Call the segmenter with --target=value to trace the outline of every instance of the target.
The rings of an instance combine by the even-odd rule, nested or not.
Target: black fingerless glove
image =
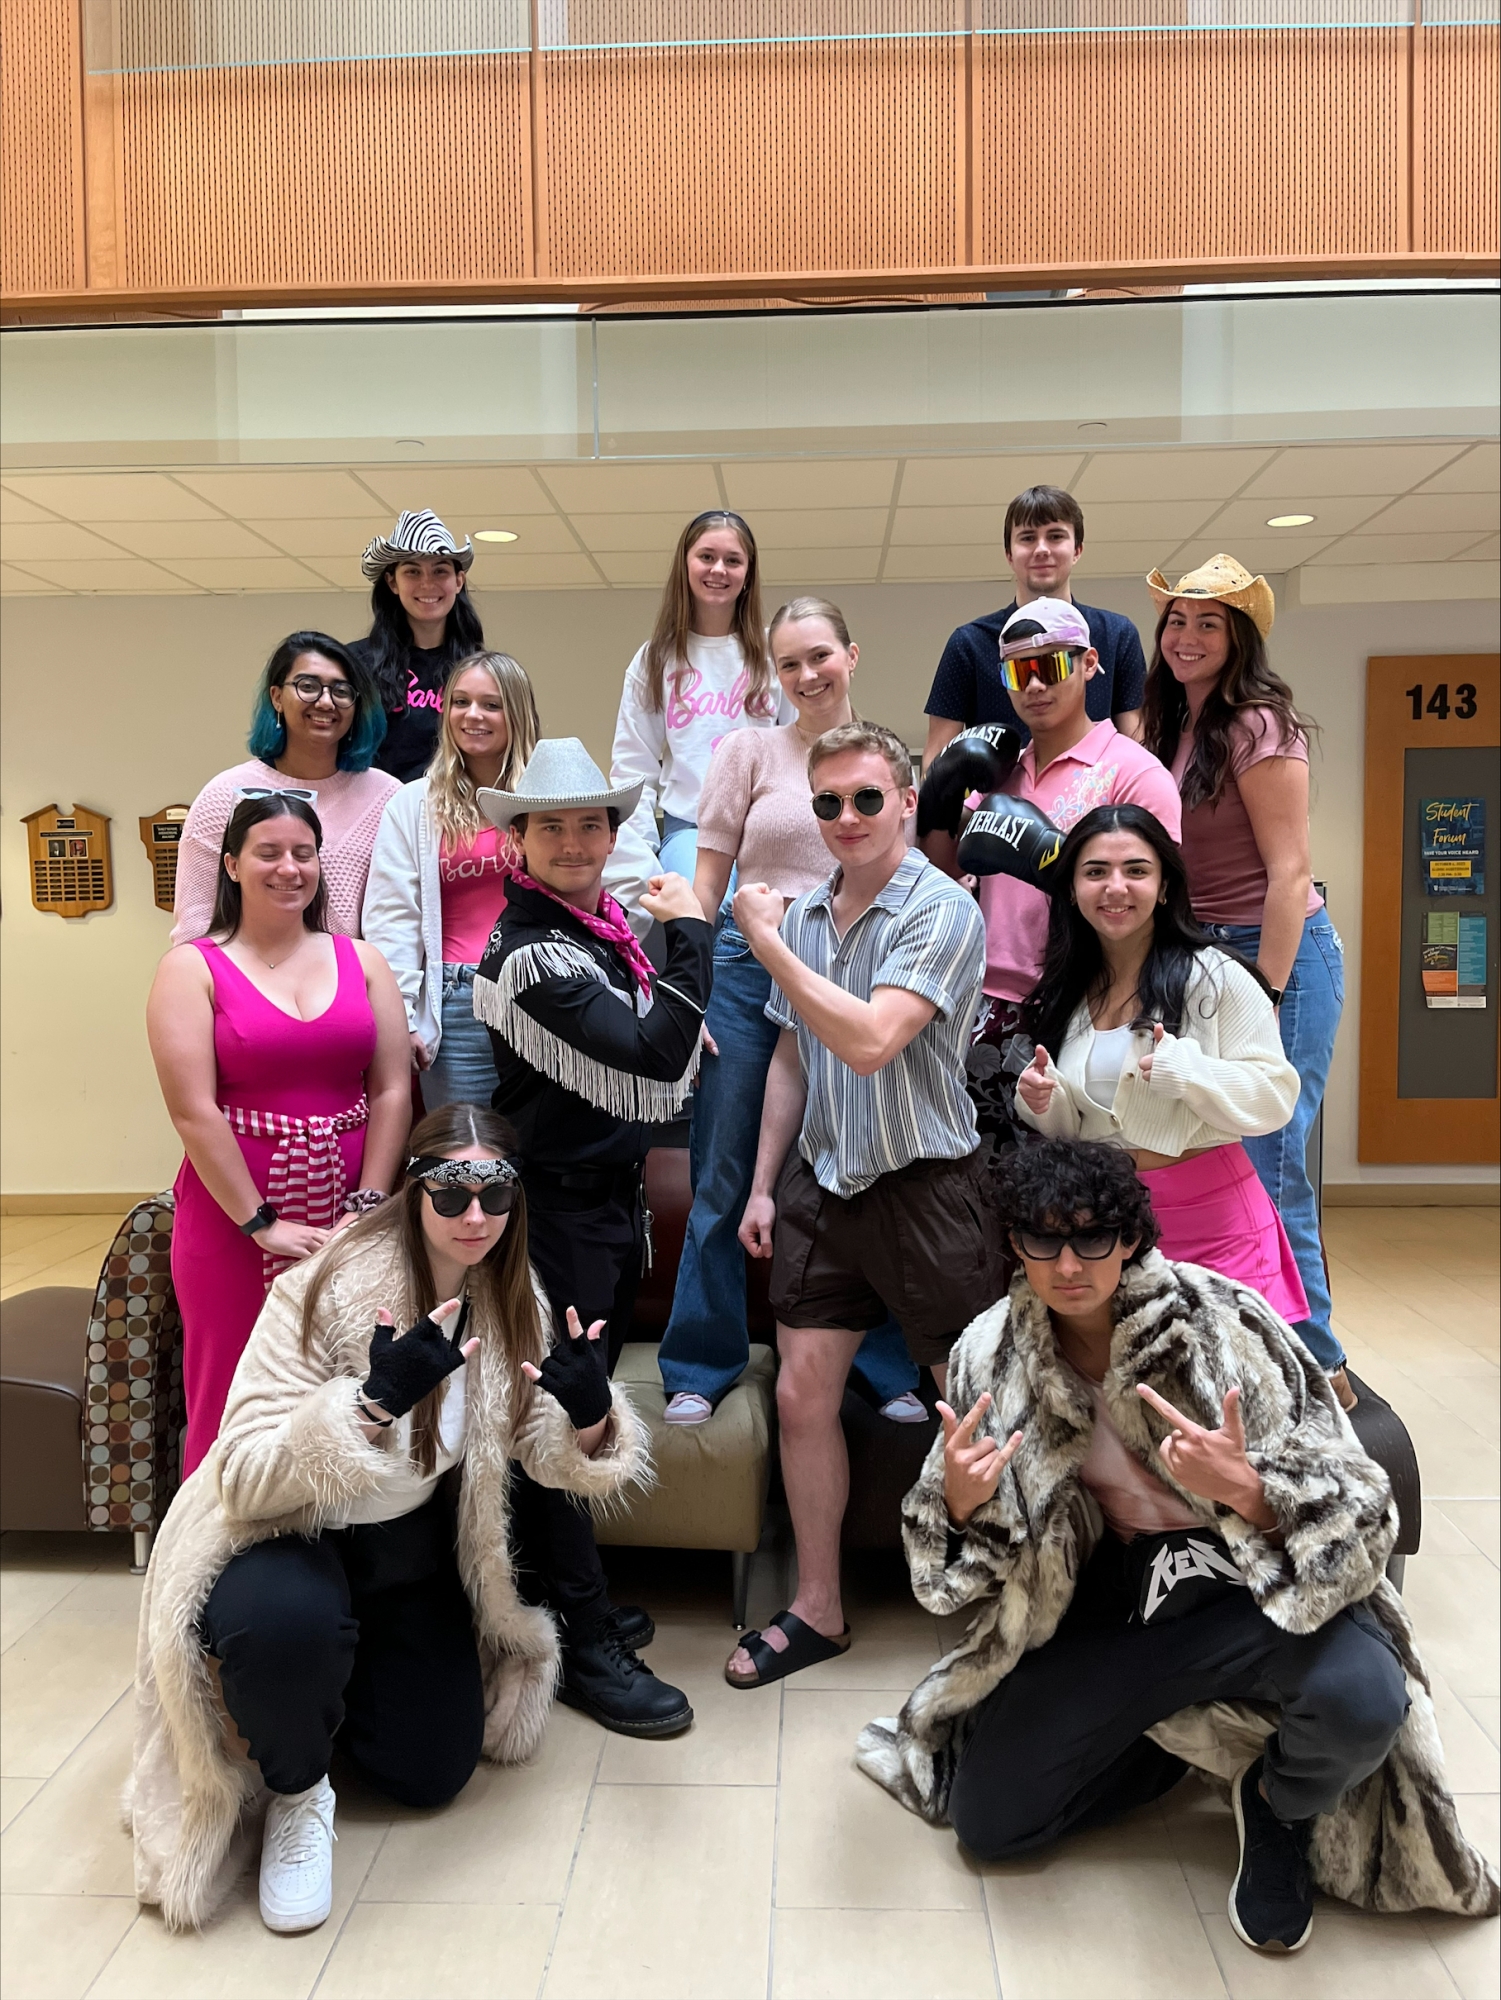
[[[601,1338],[591,1340],[582,1332],[576,1337],[566,1334],[548,1353],[540,1365],[538,1385],[554,1396],[577,1430],[586,1430],[606,1417],[611,1410],[611,1392],[608,1378],[606,1342]]]
[[[399,1338],[393,1327],[377,1323],[372,1335],[369,1353],[369,1372],[361,1391],[362,1398],[398,1418],[408,1413],[464,1361],[457,1337],[451,1342],[430,1316],[425,1316]],[[461,1327],[465,1316],[461,1312],[457,1325]]]

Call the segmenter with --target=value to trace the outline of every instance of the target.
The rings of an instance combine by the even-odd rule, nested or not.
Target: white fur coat
[[[307,1354],[301,1343],[302,1301],[318,1257],[278,1277],[238,1366],[216,1445],[178,1492],[160,1529],[146,1580],[139,1623],[134,1761],[124,1807],[134,1842],[136,1892],[177,1928],[203,1924],[249,1857],[263,1797],[254,1765],[235,1755],[197,1625],[210,1589],[234,1553],[280,1534],[311,1534],[377,1485],[389,1440],[369,1443],[355,1416],[355,1388],[367,1376],[369,1339],[378,1307],[388,1307],[401,1327],[416,1316],[404,1294],[399,1254],[389,1240],[339,1268],[328,1282]],[[482,1344],[468,1371],[465,1446],[458,1507],[457,1562],[473,1608],[485,1687],[484,1756],[500,1762],[523,1762],[540,1743],[558,1674],[559,1642],[549,1613],[521,1603],[514,1585],[507,1533],[509,1460],[516,1459],[536,1481],[595,1498],[650,1477],[647,1434],[620,1386],[614,1386],[611,1428],[593,1459],[579,1451],[572,1425],[554,1397],[536,1388],[523,1393],[519,1425],[511,1430],[512,1378],[496,1328],[476,1312],[469,1325]],[[551,1322],[539,1294],[543,1327]]]
[[[1388,1478],[1361,1448],[1323,1373],[1289,1327],[1252,1290],[1194,1265],[1169,1262],[1154,1250],[1124,1272],[1104,1396],[1127,1448],[1205,1524],[1223,1537],[1262,1612],[1288,1633],[1311,1633],[1347,1605],[1365,1603],[1396,1643],[1409,1681],[1410,1712],[1385,1764],[1314,1822],[1310,1860],[1319,1887],[1358,1905],[1388,1912],[1424,1907],[1476,1915],[1498,1910],[1497,1878],[1462,1834],[1447,1787],[1427,1679],[1401,1599],[1384,1575],[1397,1524]],[[969,1521],[951,1565],[940,1436],[904,1506],[904,1541],[916,1596],[934,1614],[976,1609],[967,1636],[920,1681],[898,1718],[868,1724],[858,1740],[859,1765],[913,1811],[944,1824],[955,1761],[953,1723],[987,1696],[1022,1656],[1054,1635],[1102,1524],[1077,1476],[1094,1428],[1089,1394],[1058,1358],[1049,1314],[1020,1272],[1008,1295],[971,1324],[951,1354],[947,1399],[962,1412],[986,1389],[995,1398],[980,1427],[1001,1442],[1020,1427],[1024,1437],[995,1494]],[[1280,1542],[1177,1485],[1156,1452],[1167,1426],[1134,1392],[1145,1382],[1195,1421],[1218,1428],[1225,1391],[1239,1385],[1248,1454],[1282,1530]],[[1172,1752],[1222,1777],[1251,1755],[1269,1724],[1234,1704],[1212,1703],[1170,1718],[1149,1733]]]

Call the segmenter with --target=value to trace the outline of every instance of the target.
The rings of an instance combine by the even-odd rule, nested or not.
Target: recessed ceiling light
[[[1316,516],[1306,513],[1291,513],[1267,518],[1266,525],[1273,528],[1292,528],[1306,526],[1315,520]]]
[[[475,530],[474,540],[489,543],[513,543],[518,540],[518,535],[512,531],[501,529]]]

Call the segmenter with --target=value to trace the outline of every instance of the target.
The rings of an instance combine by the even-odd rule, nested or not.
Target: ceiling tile
[[[602,587],[600,576],[587,556],[577,552],[523,554],[517,548],[505,560],[491,565],[482,577],[475,576],[475,586],[485,591],[579,587]]]
[[[362,517],[370,513],[371,497],[349,472],[325,468],[279,469],[258,470],[208,470],[181,473],[178,478],[195,493],[234,516],[244,519],[327,517],[345,518]]]
[[[1141,579],[1163,559],[1160,541],[1087,544],[1073,575],[1078,580],[1100,577]]]
[[[641,512],[637,513],[572,513],[568,517],[573,527],[591,550],[618,553],[650,553],[657,566],[657,579],[660,583],[665,577],[671,556],[685,523],[681,512],[661,513]]]
[[[1409,564],[1445,561],[1466,551],[1478,538],[1473,530],[1467,533],[1394,535],[1366,534],[1347,536],[1328,546],[1322,561],[1348,566],[1369,563]]]
[[[899,497],[903,506],[999,505],[1003,510],[1018,493],[1034,485],[1049,484],[1068,489],[1083,460],[1082,453],[1062,456],[1030,455],[998,457],[912,458],[906,460]]]
[[[113,539],[133,554],[153,559],[224,558],[243,556],[262,559],[275,553],[275,548],[238,521],[221,519],[198,521],[163,521],[116,523],[109,528]]]
[[[893,547],[888,551],[882,574],[884,581],[995,579],[1000,602],[1009,601],[1014,586],[995,546],[989,543],[971,546],[948,544],[926,547]]]
[[[45,522],[55,518],[52,513],[7,486],[0,489],[0,525]]]
[[[520,553],[579,554],[578,543],[566,520],[554,512],[529,515],[510,514],[494,525],[506,527],[518,536],[517,542],[510,544],[476,544],[476,567],[504,564]]]
[[[1423,485],[1423,492],[1494,492],[1501,484],[1501,445],[1487,442],[1476,444],[1442,469]]]
[[[786,462],[725,462],[721,468],[731,505],[748,516],[755,510],[888,507],[896,468],[896,460],[821,461],[809,460]],[[758,517],[750,522],[759,537],[763,534]]]
[[[1430,476],[1454,455],[1454,445],[1371,444],[1367,445],[1286,447],[1250,482],[1245,497],[1261,494],[1277,496],[1306,493],[1330,495],[1393,495]]]
[[[353,554],[340,557],[308,557],[302,559],[302,566],[338,588],[358,592],[366,601],[368,618],[368,602],[371,586],[360,569],[358,557]]]
[[[1493,491],[1469,493],[1414,493],[1400,497],[1369,523],[1370,531],[1378,533],[1431,533],[1467,531],[1476,535],[1497,530],[1501,525],[1501,496]]]
[[[151,520],[181,520],[214,518],[214,508],[162,473],[71,473],[65,474],[9,475],[6,484],[27,498],[67,518],[84,521]]]
[[[1488,536],[1472,546],[1461,551],[1454,560],[1469,561],[1496,561],[1501,555],[1501,536]]]
[[[188,582],[149,562],[126,558],[106,561],[40,561],[26,565],[35,573],[69,591],[93,594],[183,594],[193,588]]]
[[[1117,501],[1092,504],[1086,512],[1086,545],[1112,542],[1138,542],[1158,536],[1166,549],[1199,529],[1215,511],[1215,502],[1202,499],[1171,500]]]
[[[680,515],[679,529],[698,513],[714,509],[722,504],[712,464],[696,462],[679,464],[597,464],[539,467],[539,476],[558,504],[567,512],[677,511]]]
[[[244,525],[285,553],[298,558],[346,558],[357,566],[359,555],[376,535],[390,533],[393,521],[371,513],[362,517],[290,518],[248,519]]]
[[[1196,568],[1217,554],[1228,553],[1254,573],[1278,576],[1310,559],[1331,544],[1333,537],[1289,531],[1278,535],[1266,531],[1261,538],[1238,537],[1233,549],[1226,550],[1222,542],[1211,537],[1194,538],[1174,551],[1171,560],[1160,565],[1173,581]]]
[[[1323,498],[1281,495],[1231,501],[1204,524],[1203,534],[1213,537],[1247,536],[1263,542],[1271,535],[1341,534],[1353,531],[1388,504],[1382,496],[1347,495]],[[1270,516],[1311,512],[1315,521],[1306,528],[1269,530],[1267,524]]]
[[[767,583],[782,591],[797,587],[815,593],[823,593],[843,582],[875,581],[880,558],[879,549],[873,547],[840,549],[798,547],[794,549],[761,551],[764,576]]]
[[[59,560],[110,559],[119,557],[124,551],[112,541],[66,521],[10,525],[0,539],[0,549],[8,560],[27,563],[35,559]]]
[[[611,585],[624,587],[637,586],[660,590],[664,576],[664,558],[660,553],[636,551],[605,551],[596,553],[596,561]]]
[[[759,511],[749,519],[761,548],[795,549],[802,547],[838,548],[881,547],[889,511],[885,508],[845,508],[829,507],[824,509]]]
[[[456,532],[461,522],[465,528],[512,525],[503,518],[508,511],[532,514],[548,510],[549,503],[533,472],[527,467],[431,467],[406,464],[399,467],[361,467],[357,476],[394,516],[403,509],[431,508]]]
[[[163,559],[166,566],[193,585],[211,591],[237,593],[273,591],[284,592],[318,591],[327,587],[314,573],[299,563],[283,557],[268,556],[227,559]]]
[[[892,546],[935,546],[948,542],[972,547],[987,542],[991,545],[993,565],[1005,567],[1001,550],[1005,510],[1002,506],[933,506],[921,507],[902,505],[897,509],[892,530]]]
[[[0,564],[0,595],[59,594],[61,586],[44,580],[10,564]]]
[[[1238,491],[1271,456],[1265,448],[1228,450],[1116,451],[1097,453],[1088,462],[1072,490],[1087,509],[1095,501],[1222,499]],[[1086,514],[1086,534],[1093,531],[1091,519]]]

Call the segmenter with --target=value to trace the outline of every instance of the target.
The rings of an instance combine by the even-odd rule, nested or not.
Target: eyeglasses
[[[333,706],[342,709],[354,707],[357,699],[357,691],[352,683],[342,680],[326,681],[314,675],[304,674],[291,677],[283,685],[292,689],[300,701],[309,706],[317,705],[324,695],[328,696]]]
[[[492,1183],[482,1186],[465,1185],[434,1188],[424,1182],[423,1188],[436,1214],[447,1219],[456,1219],[464,1215],[473,1201],[478,1198],[482,1211],[488,1216],[497,1217],[508,1213],[514,1205],[518,1191],[516,1182]]]
[[[884,800],[895,788],[881,788],[871,785],[844,794],[829,790],[822,790],[812,796],[812,810],[822,822],[832,822],[838,819],[847,800],[853,803],[857,812],[864,817],[871,818],[878,816],[883,807]]]
[[[1035,677],[1044,688],[1060,684],[1074,673],[1082,656],[1081,652],[1059,649],[1051,652],[1014,658],[1002,658],[1000,665],[1003,686],[1011,693],[1021,692],[1028,678]]]
[[[235,801],[288,798],[311,804],[315,803],[318,795],[315,789],[289,787],[242,787],[235,790],[232,796]]]
[[[1057,1261],[1065,1245],[1070,1246],[1078,1257],[1087,1261],[1100,1261],[1108,1257],[1117,1246],[1120,1235],[1119,1230],[1087,1230],[1064,1234],[1039,1234],[1018,1230],[1015,1236],[1023,1257],[1038,1261]]]

